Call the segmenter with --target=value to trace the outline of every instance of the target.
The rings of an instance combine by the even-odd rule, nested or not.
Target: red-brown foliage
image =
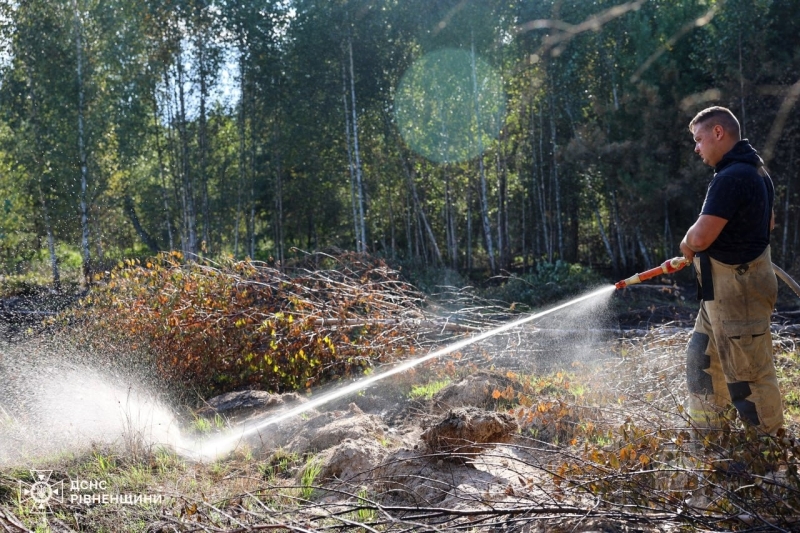
[[[144,262],[128,261],[103,277],[75,313],[89,331],[144,346],[153,354],[159,374],[165,379],[194,387],[204,393],[219,393],[244,387],[256,387],[274,391],[294,390],[362,372],[379,361],[386,361],[414,347],[418,332],[421,296],[382,262],[355,255],[334,257],[323,255],[320,269],[295,267],[290,273],[254,261],[229,261],[219,264],[186,261],[175,251]]]

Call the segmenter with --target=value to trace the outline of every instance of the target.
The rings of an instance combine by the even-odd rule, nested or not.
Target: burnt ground
[[[202,494],[202,501],[214,501],[213,513],[182,504],[147,520],[147,531],[186,531],[186,520],[219,524],[220,516],[237,516],[224,531],[243,531],[236,524],[286,524],[286,530],[310,530],[324,518],[332,528],[390,531],[587,532],[752,530],[792,530],[794,522],[770,515],[776,504],[752,507],[760,500],[735,480],[731,486],[700,473],[708,470],[682,435],[688,426],[679,409],[685,393],[682,355],[697,308],[692,287],[654,283],[613,293],[609,301],[550,317],[491,338],[355,393],[306,409],[302,407],[323,393],[274,395],[263,391],[242,391],[209,400],[196,416],[210,421],[212,432],[196,434],[200,441],[247,428],[264,426],[239,441],[236,451],[196,467],[208,470],[215,483]],[[246,457],[247,484],[235,475],[237,491],[268,496],[245,515],[240,514],[244,495],[231,496],[228,478],[214,474],[221,464],[235,464]],[[776,325],[791,326],[795,310],[789,297],[776,316]],[[761,483],[787,495],[800,491],[774,479]],[[410,391],[437,382],[445,384],[414,395]],[[187,492],[178,500],[188,502],[201,497]],[[312,463],[319,470],[307,481]]]
[[[284,419],[282,409],[299,409],[310,400],[302,395],[277,395],[246,391],[211,400],[203,415],[222,417],[234,428],[252,427],[281,417],[281,423],[267,425],[239,445],[264,466],[270,487],[299,486],[311,461],[319,466],[313,490],[301,508],[292,510],[292,524],[304,523],[304,517],[345,513],[362,507],[376,514],[353,512],[350,526],[383,524],[390,531],[550,532],[634,532],[714,531],[746,528],[753,520],[768,523],[768,530],[788,531],[784,517],[776,520],[750,500],[756,511],[748,513],[717,508],[708,496],[733,499],[743,483],[703,478],[704,463],[692,453],[691,444],[679,442],[680,431],[667,428],[689,427],[679,414],[675,398],[681,396],[683,373],[674,360],[686,339],[685,335],[673,343],[670,337],[659,338],[660,349],[644,338],[645,350],[622,360],[606,359],[596,364],[585,364],[570,374],[577,387],[550,376],[525,393],[531,404],[527,407],[503,397],[511,390],[522,391],[520,376],[501,367],[478,369],[453,377],[446,386],[424,398],[410,398],[407,383],[396,379]],[[420,383],[440,376],[431,368],[414,375]],[[579,383],[594,376],[588,391],[581,393]],[[796,490],[787,485],[776,486],[778,490]],[[288,457],[296,466],[286,467]]]

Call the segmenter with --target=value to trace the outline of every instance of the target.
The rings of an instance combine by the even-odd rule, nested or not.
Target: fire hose
[[[676,257],[666,261],[659,266],[634,275],[628,278],[615,283],[616,289],[622,289],[630,286],[664,274],[670,274],[679,271],[691,262],[684,257]],[[782,269],[773,263],[772,266],[776,276],[782,279],[800,298],[800,285],[793,279]]]

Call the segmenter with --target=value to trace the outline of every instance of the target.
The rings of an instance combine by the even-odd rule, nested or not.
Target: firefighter
[[[729,109],[716,106],[701,110],[688,124],[695,143],[695,151],[714,171],[699,217],[687,232],[679,246],[685,258],[692,260],[697,273],[700,308],[687,350],[688,413],[698,428],[712,428],[720,426],[724,412],[732,404],[743,421],[773,436],[783,425],[783,408],[773,361],[770,320],[777,296],[777,280],[771,264],[769,240],[774,224],[774,187],[761,158],[746,139],[741,139],[739,122]]]

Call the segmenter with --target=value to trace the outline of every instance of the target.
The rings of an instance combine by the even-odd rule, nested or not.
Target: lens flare
[[[417,60],[404,74],[397,88],[394,103],[395,120],[403,139],[412,150],[434,162],[443,163],[467,161],[479,155],[493,143],[501,129],[505,114],[505,97],[501,77],[490,65],[470,51],[446,48],[430,53]]]

